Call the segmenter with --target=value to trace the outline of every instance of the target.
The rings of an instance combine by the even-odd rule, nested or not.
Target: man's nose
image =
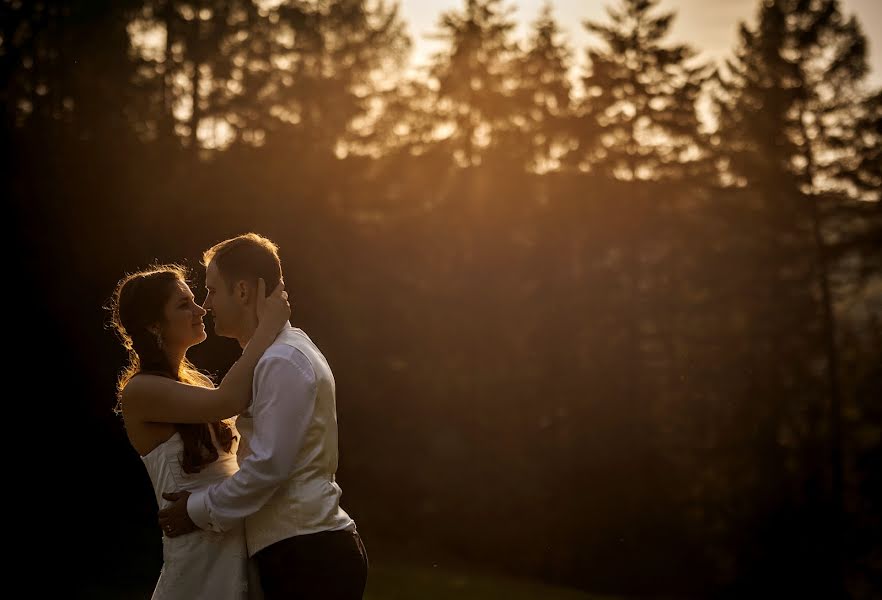
[[[206,313],[207,315],[207,309],[204,307],[197,304],[196,305],[196,311],[195,311],[200,317],[205,315]]]

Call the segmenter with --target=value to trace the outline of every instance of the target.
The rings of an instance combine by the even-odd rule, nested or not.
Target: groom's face
[[[237,337],[239,327],[245,314],[245,308],[242,301],[237,295],[235,285],[233,289],[222,276],[217,267],[216,263],[212,260],[206,268],[206,282],[207,294],[202,308],[211,313],[213,317],[215,334],[220,336],[233,338]]]

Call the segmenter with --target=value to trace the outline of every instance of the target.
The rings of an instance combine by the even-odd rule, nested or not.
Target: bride
[[[232,419],[251,403],[253,368],[291,315],[283,283],[267,298],[263,279],[258,281],[258,328],[240,357],[217,388],[185,358],[187,350],[207,339],[202,319],[207,312],[198,304],[186,282],[186,270],[178,265],[162,265],[126,276],[117,285],[112,302],[112,324],[129,353],[129,363],[119,378],[117,411],[122,414],[129,441],[141,457],[151,480],[160,510],[170,504],[162,495],[180,490],[195,491],[230,476],[238,470],[236,455],[238,436]],[[204,530],[174,538],[163,535],[163,566],[152,599],[183,599],[252,600],[261,598],[259,581],[248,559],[242,525],[224,534]]]

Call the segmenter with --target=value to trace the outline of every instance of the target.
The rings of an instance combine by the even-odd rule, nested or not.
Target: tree
[[[828,492],[810,488],[798,502],[816,507],[831,506],[826,512],[830,528],[821,534],[830,537],[841,566],[843,514],[842,407],[841,373],[835,310],[837,295],[833,277],[851,279],[833,259],[831,244],[846,242],[855,232],[844,226],[841,214],[854,211],[854,200],[878,197],[878,177],[873,171],[869,141],[877,135],[858,129],[873,112],[863,88],[867,70],[864,39],[855,20],[842,16],[837,1],[779,0],[762,4],[756,29],[742,26],[739,50],[723,74],[724,91],[719,101],[721,151],[725,182],[745,188],[744,200],[760,220],[761,228],[756,233],[758,260],[768,261],[760,272],[768,303],[789,295],[788,305],[804,307],[791,315],[790,327],[773,331],[779,341],[789,340],[794,367],[793,376],[811,378],[809,363],[823,359],[826,393],[803,397],[801,406],[794,405],[779,416],[779,427],[796,430],[796,451],[803,453],[793,477],[820,480],[805,471],[827,463],[830,483]],[[824,446],[829,447],[828,461],[819,460]],[[841,582],[827,581],[823,585],[840,586]]]
[[[335,0],[307,6],[299,2],[288,2],[279,7],[279,16],[287,31],[275,58],[281,66],[267,91],[270,114],[276,120],[269,127],[285,138],[274,140],[278,144],[309,149],[309,153],[325,157],[344,156],[355,149],[367,147],[373,155],[378,151],[371,146],[375,124],[383,109],[379,97],[383,92],[394,88],[398,74],[411,46],[395,3],[354,0]]]
[[[491,152],[490,146],[498,147],[501,133],[511,128],[515,84],[513,80],[512,65],[515,49],[510,37],[515,24],[510,17],[511,9],[504,8],[501,0],[467,0],[464,8],[460,11],[451,10],[442,14],[436,38],[445,42],[447,47],[434,55],[430,75],[437,83],[437,107],[440,125],[450,130],[444,145],[449,148],[458,166],[473,166],[481,164],[483,158]]]
[[[137,83],[150,91],[144,104],[135,111],[135,122],[148,138],[176,136],[193,148],[223,148],[236,141],[258,147],[278,132],[288,147],[308,146],[312,154],[332,157],[346,138],[365,134],[355,121],[370,117],[372,94],[389,84],[389,76],[403,60],[409,44],[395,4],[347,0],[318,3],[286,1],[270,7],[247,0],[228,2],[204,0],[197,2],[158,1],[146,4],[129,26],[134,49],[140,61]]]
[[[586,95],[578,107],[580,143],[572,158],[581,168],[597,170],[622,180],[645,180],[677,177],[702,164],[706,156],[705,143],[696,106],[707,74],[706,66],[694,63],[696,52],[687,45],[668,45],[664,42],[675,13],[652,14],[659,0],[622,0],[617,8],[607,8],[610,24],[585,21],[585,29],[603,39],[606,47],[588,49],[589,72],[583,79]]]
[[[525,166],[532,171],[543,172],[559,168],[562,156],[567,152],[571,143],[570,125],[571,101],[571,85],[569,77],[571,51],[563,40],[560,28],[553,16],[551,4],[546,1],[534,26],[526,49],[519,58],[517,83],[518,87],[517,106],[518,132],[511,143],[526,150]]]

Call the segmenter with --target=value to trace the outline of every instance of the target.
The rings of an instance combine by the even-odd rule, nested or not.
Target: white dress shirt
[[[339,505],[341,491],[335,480],[337,465],[337,430],[334,379],[326,359],[303,331],[286,325],[258,362],[254,373],[252,404],[236,421],[242,439],[238,451],[239,470],[226,480],[194,493],[188,499],[188,513],[198,527],[213,531],[228,531],[244,518],[249,556],[273,543],[289,537],[322,531],[354,528],[354,522]]]

